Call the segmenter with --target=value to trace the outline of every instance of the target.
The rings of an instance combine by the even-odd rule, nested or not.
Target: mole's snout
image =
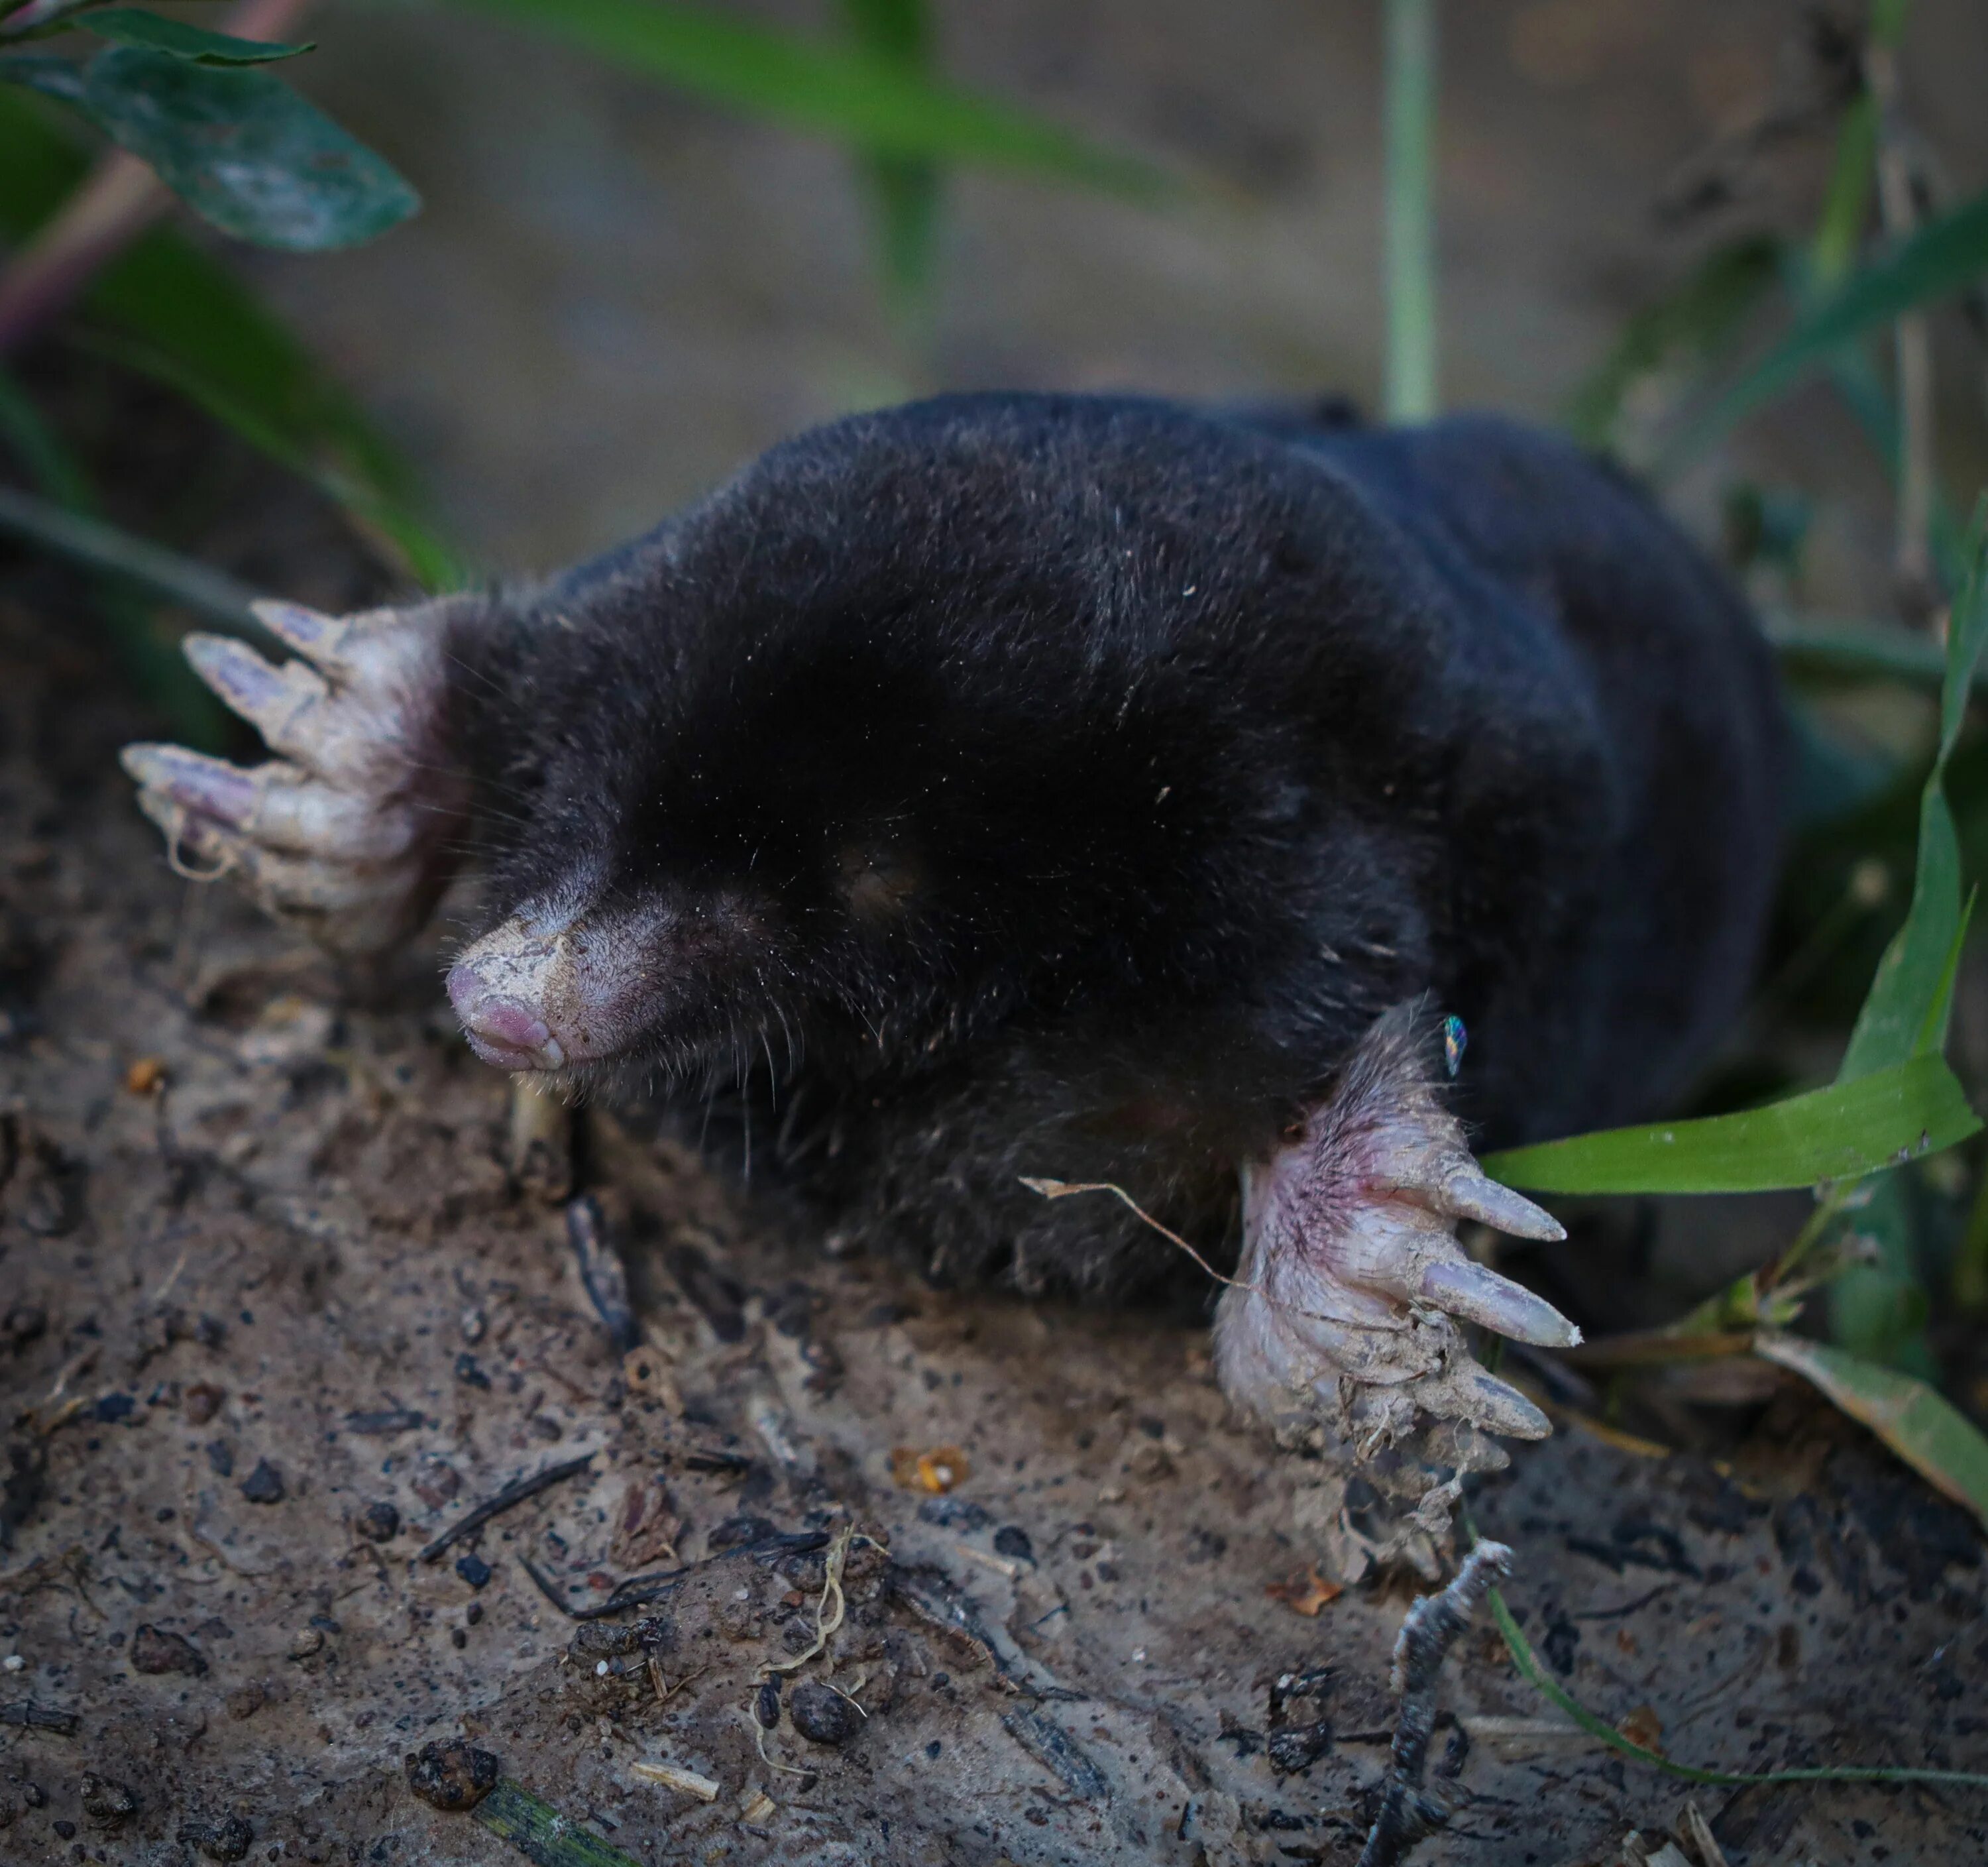
[[[503,995],[468,964],[458,964],[450,972],[446,983],[449,996],[473,1047],[485,1061],[513,1070],[557,1068],[565,1061],[564,1050],[547,1024],[529,1003]]]
[[[465,951],[447,976],[446,989],[472,1047],[486,1063],[513,1070],[553,1070],[578,1059],[570,1019],[561,1015],[580,1001],[568,926],[535,925],[520,916],[508,920]]]

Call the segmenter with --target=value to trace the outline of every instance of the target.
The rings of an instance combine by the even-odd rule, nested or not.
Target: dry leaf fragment
[[[166,1066],[163,1059],[154,1056],[148,1056],[135,1060],[127,1069],[123,1081],[123,1087],[128,1093],[137,1096],[150,1095],[163,1082],[166,1074]]]
[[[908,1447],[894,1448],[890,1456],[894,1480],[902,1488],[923,1490],[936,1495],[948,1492],[970,1476],[972,1467],[967,1456],[958,1446],[944,1446],[922,1452]]]
[[[777,1805],[763,1790],[756,1788],[742,1804],[741,1815],[742,1821],[752,1823],[762,1823],[775,1811]]]
[[[1636,1707],[1621,1720],[1617,1727],[1621,1735],[1644,1749],[1662,1755],[1662,1740],[1663,1733],[1662,1723],[1652,1706],[1646,1703]]]
[[[1286,1581],[1267,1585],[1265,1595],[1306,1618],[1315,1618],[1323,1608],[1337,1598],[1343,1591],[1341,1585],[1320,1577],[1314,1564],[1308,1571],[1295,1574]]]

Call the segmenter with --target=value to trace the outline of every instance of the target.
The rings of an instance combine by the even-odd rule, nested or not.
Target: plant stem
[[[1384,0],[1384,57],[1385,256],[1387,333],[1385,407],[1390,421],[1426,421],[1437,412],[1437,361],[1433,198],[1433,157],[1436,71],[1435,0]]]
[[[248,607],[255,593],[229,576],[134,536],[109,523],[10,488],[0,487],[0,530],[94,571],[109,573],[200,615],[230,633],[261,638],[262,631]]]

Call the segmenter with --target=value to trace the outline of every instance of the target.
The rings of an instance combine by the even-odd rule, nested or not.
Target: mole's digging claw
[[[1531,1439],[1551,1430],[1540,1410],[1475,1361],[1456,1317],[1521,1341],[1560,1348],[1579,1341],[1579,1330],[1543,1298],[1466,1256],[1451,1230],[1465,1216],[1529,1236],[1557,1239],[1564,1234],[1547,1213],[1483,1175],[1432,1084],[1408,1007],[1380,1019],[1355,1051],[1297,1140],[1244,1175],[1244,1240],[1238,1277],[1217,1310],[1217,1372],[1231,1398],[1286,1433],[1323,1439],[1371,1472],[1384,1459],[1398,1500],[1438,1487],[1433,1476],[1416,1486],[1417,1469],[1496,1463],[1496,1449],[1469,1441],[1472,1432]]]
[[[1476,1262],[1438,1260],[1428,1264],[1421,1283],[1421,1295],[1436,1307],[1476,1323],[1503,1336],[1542,1346],[1570,1347],[1581,1341],[1581,1331],[1543,1298],[1513,1281]]]
[[[337,649],[351,627],[345,619],[330,617],[295,603],[272,600],[257,600],[248,606],[259,622],[288,646],[330,675],[342,671]]]
[[[1456,1218],[1473,1220],[1509,1234],[1546,1242],[1559,1242],[1567,1236],[1564,1227],[1549,1214],[1519,1193],[1491,1179],[1466,1151],[1441,1154],[1432,1163],[1434,1172],[1399,1181],[1404,1189],[1424,1193],[1434,1209]]]

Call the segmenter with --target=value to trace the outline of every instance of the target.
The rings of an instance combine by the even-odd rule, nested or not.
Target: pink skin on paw
[[[1378,1021],[1297,1141],[1245,1174],[1245,1243],[1237,1286],[1224,1294],[1215,1330],[1217,1369],[1230,1398],[1267,1420],[1317,1418],[1344,1427],[1381,1417],[1358,1396],[1398,1395],[1383,1408],[1391,1436],[1417,1412],[1515,1437],[1543,1437],[1549,1422],[1522,1395],[1486,1374],[1473,1360],[1453,1318],[1462,1317],[1522,1341],[1560,1347],[1579,1341],[1579,1331],[1541,1298],[1466,1257],[1452,1233],[1464,1216],[1537,1239],[1564,1235],[1550,1216],[1483,1175],[1422,1068],[1411,1013],[1405,1006]]]

